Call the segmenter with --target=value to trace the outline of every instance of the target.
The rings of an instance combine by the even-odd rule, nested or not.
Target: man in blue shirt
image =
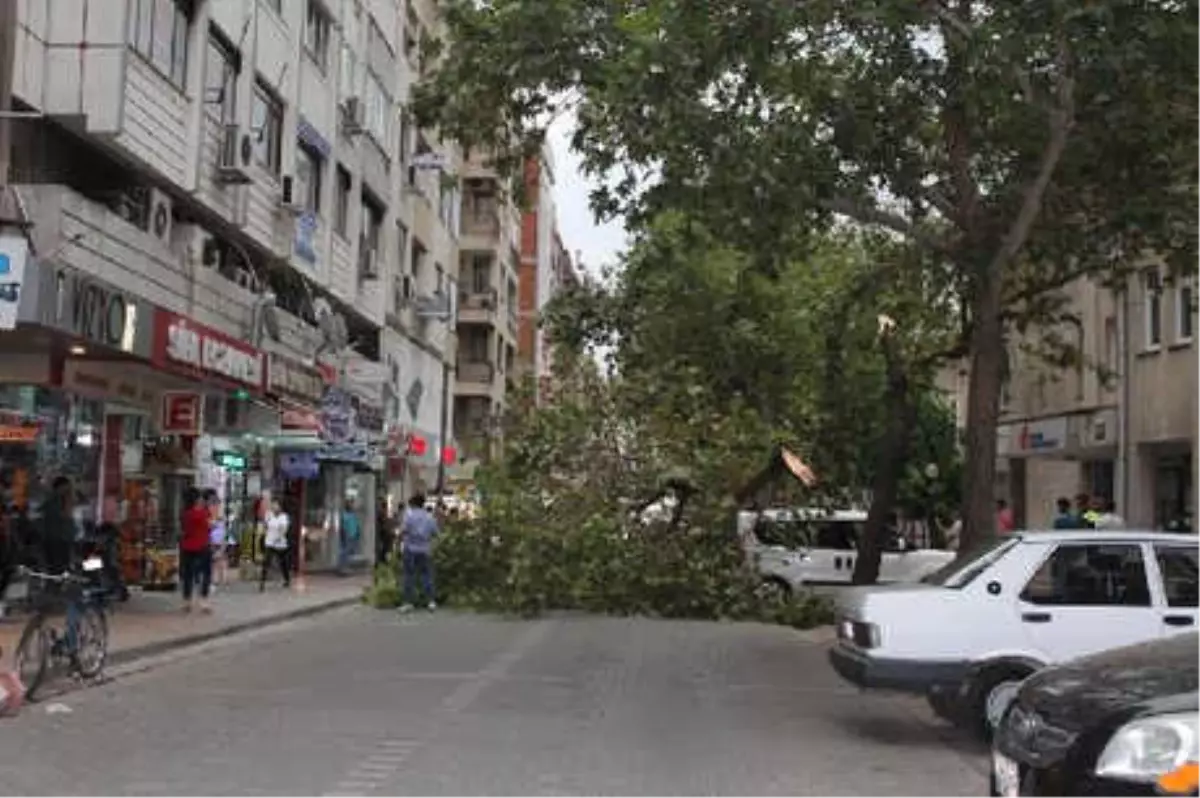
[[[1052,524],[1054,529],[1076,529],[1083,528],[1079,518],[1072,513],[1071,503],[1069,499],[1063,497],[1058,499],[1056,503],[1057,509],[1057,513]]]
[[[432,552],[433,542],[439,531],[437,521],[425,508],[425,497],[419,494],[411,498],[402,524],[401,539],[404,580],[404,603],[401,608],[402,612],[412,611],[416,578],[420,578],[425,599],[429,610],[436,609],[433,575]]]

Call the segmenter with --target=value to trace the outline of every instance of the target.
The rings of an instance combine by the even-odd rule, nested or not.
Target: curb
[[[361,603],[361,595],[356,595],[335,599],[222,627],[214,630],[177,637],[111,652],[105,667],[127,665],[142,659],[147,659],[181,649],[302,618],[313,616],[343,607]]]

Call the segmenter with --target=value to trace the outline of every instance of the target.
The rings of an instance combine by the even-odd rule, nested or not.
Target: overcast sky
[[[573,254],[579,250],[587,272],[596,275],[600,266],[615,262],[617,254],[625,248],[627,239],[623,226],[618,223],[597,224],[587,202],[593,185],[583,177],[579,157],[570,151],[569,144],[576,119],[572,113],[563,115],[551,126],[549,137],[554,159],[556,184],[554,194],[557,207],[559,228],[565,246]]]

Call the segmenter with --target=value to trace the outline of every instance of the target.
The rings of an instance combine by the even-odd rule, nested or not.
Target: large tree
[[[912,247],[924,269],[953,287],[961,336],[941,355],[971,355],[963,544],[990,534],[1000,392],[1008,324],[1059,313],[1053,293],[1081,275],[1116,276],[1150,252],[1193,271],[1196,254],[1197,5],[1195,0],[1043,0],[1037,3],[967,0],[735,0],[713,5],[661,0],[450,0],[445,4],[447,33],[432,80],[419,87],[415,109],[421,122],[469,145],[489,147],[503,169],[534,150],[551,119],[569,109],[579,118],[573,145],[607,185],[592,198],[599,214],[624,214],[635,226],[664,209],[683,209],[718,238],[750,254],[759,274],[774,275],[798,245],[839,218],[888,232]]]

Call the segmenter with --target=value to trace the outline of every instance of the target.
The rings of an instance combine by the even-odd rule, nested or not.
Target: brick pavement
[[[109,620],[110,636],[110,664],[125,662],[180,646],[230,634],[357,601],[368,578],[362,575],[340,577],[329,575],[313,575],[305,577],[303,585],[293,584],[290,591],[270,582],[265,592],[259,593],[256,582],[234,581],[218,588],[212,599],[213,613],[209,615],[198,613],[185,614],[181,610],[181,599],[178,592],[156,592],[135,590],[127,602],[114,604]],[[9,665],[27,617],[25,612],[14,612],[0,622],[0,648],[4,652],[0,660]]]

